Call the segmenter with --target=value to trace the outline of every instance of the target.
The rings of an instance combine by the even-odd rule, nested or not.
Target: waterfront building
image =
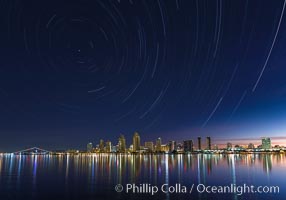
[[[124,135],[121,134],[119,138],[118,147],[118,152],[123,153],[127,152],[126,151],[126,141]]]
[[[150,142],[145,142],[145,148],[149,151],[153,152],[154,150],[154,144],[151,140]]]
[[[169,145],[168,143],[169,147],[169,152],[172,152],[177,150],[177,148],[176,141],[169,141]]]
[[[160,151],[163,152],[168,153],[169,151],[169,145],[168,144],[165,144],[161,145]]]
[[[108,153],[112,152],[112,143],[109,141],[107,141],[106,144],[105,152]]]
[[[193,140],[186,140],[184,141],[183,142],[183,146],[184,152],[192,152],[193,150]]]
[[[79,150],[73,149],[70,149],[66,150],[66,153],[71,154],[78,154],[79,152]],[[62,150],[61,152],[63,152]]]
[[[140,137],[138,132],[135,132],[133,138],[133,152],[139,152],[140,150]]]
[[[99,150],[100,152],[104,152],[104,140],[101,139],[99,145]]]
[[[271,149],[271,139],[269,138],[262,138],[262,149]]]
[[[210,137],[206,137],[206,148],[207,150],[211,150],[211,138]]]
[[[198,139],[198,150],[201,150],[201,137],[196,138]]]
[[[162,141],[160,137],[159,137],[156,142],[156,152],[161,152]]]

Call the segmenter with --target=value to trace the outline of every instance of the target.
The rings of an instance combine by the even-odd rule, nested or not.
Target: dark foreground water
[[[63,200],[74,199],[82,200],[101,199],[209,199],[213,200],[220,199],[286,199],[286,156],[283,154],[258,154],[236,155],[114,155],[101,154],[101,155],[66,156],[68,155],[56,156],[47,155],[45,156],[22,156],[4,155],[0,156],[0,199],[7,200],[20,199],[26,200],[59,199]],[[202,192],[204,187],[200,185],[200,193],[197,189],[199,184],[218,187],[223,186],[241,186],[238,190],[238,192],[234,192],[234,188],[223,193],[214,189],[212,193]],[[254,193],[248,193],[246,185],[250,187],[252,184],[256,189],[260,186],[267,187],[264,194]],[[269,186],[279,186],[279,193],[273,191]],[[116,188],[124,191],[116,192],[114,187],[118,184],[123,185]],[[151,190],[155,191],[158,187],[158,192],[152,195]],[[246,187],[246,191],[242,191],[242,187]],[[126,185],[134,183],[136,185]],[[208,191],[211,191],[210,186]]]

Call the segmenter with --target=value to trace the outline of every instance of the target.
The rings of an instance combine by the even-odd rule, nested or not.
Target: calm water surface
[[[114,155],[100,154],[102,155],[78,155],[72,156],[64,155],[60,156],[48,155],[34,155],[29,156],[11,155],[4,155],[0,156],[0,199],[7,200],[25,200],[60,199],[64,200],[73,199],[83,200],[88,199],[167,199],[262,199],[286,199],[286,156],[283,154],[258,154],[236,155]],[[244,184],[258,186],[280,186],[279,194],[248,194],[238,195],[233,193],[225,194],[210,194],[197,192],[196,188],[198,184],[220,186],[224,186],[232,184],[240,185]],[[160,190],[155,194],[138,194],[126,193],[125,188],[127,183],[133,183],[139,186],[142,184],[150,184],[150,186],[157,186]],[[174,187],[176,183],[188,188],[188,193],[165,193],[161,191],[161,187],[164,183]],[[124,188],[123,192],[117,193],[114,188],[118,184],[122,184]],[[191,194],[189,192],[194,183],[194,188]]]

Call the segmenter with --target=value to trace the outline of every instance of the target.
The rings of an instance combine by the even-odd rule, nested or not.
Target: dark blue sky
[[[285,47],[286,43],[286,20],[284,14],[285,1],[227,1],[223,0],[211,1],[192,0],[156,1],[98,1],[20,1],[10,0],[1,2],[0,11],[1,24],[0,39],[1,60],[0,73],[0,151],[8,151],[36,145],[46,148],[82,148],[88,142],[98,143],[99,139],[110,140],[115,144],[121,132],[130,141],[134,131],[140,131],[142,140],[154,140],[161,135],[165,142],[171,139],[180,140],[210,135],[219,143],[219,139],[232,138],[258,138],[262,136],[284,137],[286,129],[286,67]]]

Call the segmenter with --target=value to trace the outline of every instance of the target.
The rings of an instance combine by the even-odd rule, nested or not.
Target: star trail
[[[0,150],[10,149],[38,144],[45,148],[60,148],[84,146],[89,140],[96,141],[102,138],[116,140],[122,132],[129,141],[134,131],[138,131],[145,140],[154,140],[160,136],[166,141],[173,139],[181,140],[201,136],[210,136],[214,138],[238,138],[269,136],[281,137],[285,135],[286,107],[286,70],[285,66],[286,24],[284,12],[286,1],[282,0],[272,1],[181,0],[167,1],[162,0],[138,1],[131,0],[41,1],[2,0],[0,4],[1,28],[0,36],[1,50],[0,83]]]

